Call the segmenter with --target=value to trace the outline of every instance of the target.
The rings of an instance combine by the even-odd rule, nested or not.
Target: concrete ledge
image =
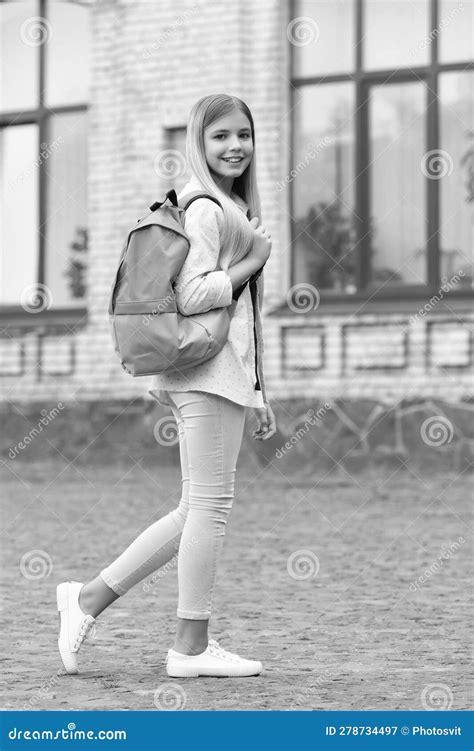
[[[453,404],[434,399],[401,402],[392,406],[368,399],[321,402],[317,400],[291,399],[271,402],[276,416],[278,429],[277,434],[267,441],[256,441],[251,437],[256,421],[253,410],[248,409],[239,464],[250,462],[262,470],[270,463],[285,476],[311,479],[315,470],[353,472],[377,465],[407,466],[420,471],[441,469],[462,472],[472,470],[474,445],[473,400]],[[137,399],[130,402],[90,402],[63,404],[2,404],[2,431],[0,449],[2,459],[17,463],[43,457],[61,456],[69,462],[96,463],[125,460],[179,464],[179,451],[176,424],[171,412],[148,400]]]

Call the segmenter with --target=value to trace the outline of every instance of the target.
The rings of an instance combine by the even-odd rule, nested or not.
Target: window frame
[[[440,226],[440,181],[426,178],[427,260],[427,283],[423,285],[399,285],[387,289],[383,286],[369,291],[366,286],[370,280],[368,237],[369,223],[370,172],[369,168],[369,92],[372,85],[420,81],[426,83],[426,104],[425,123],[426,151],[440,150],[440,126],[438,84],[440,75],[446,72],[456,71],[467,72],[474,69],[474,62],[440,63],[438,59],[438,35],[434,33],[430,46],[430,58],[427,64],[412,67],[368,70],[363,68],[363,49],[364,7],[366,0],[353,0],[355,4],[355,55],[353,72],[310,76],[295,76],[295,46],[289,42],[290,122],[290,163],[295,164],[297,92],[307,86],[346,82],[355,84],[355,179],[355,214],[362,219],[357,222],[358,273],[356,293],[333,292],[329,290],[319,289],[321,304],[356,302],[410,300],[424,300],[439,291],[441,283],[440,274],[439,230]],[[428,9],[430,30],[438,28],[439,0],[429,0]],[[292,247],[295,239],[294,215],[295,199],[294,187],[291,183],[289,193],[290,223],[290,234]],[[474,298],[474,290],[454,289],[445,294],[447,298],[464,300]],[[289,0],[287,23],[297,16],[296,0]],[[295,258],[292,252],[290,268],[290,287],[295,286]]]
[[[38,50],[38,68],[37,72],[38,102],[36,109],[0,112],[0,130],[21,125],[32,124],[38,126],[38,142],[39,146],[38,157],[40,156],[41,144],[49,142],[49,121],[57,115],[79,113],[87,113],[90,108],[89,102],[56,106],[47,106],[45,100],[47,44],[40,44]],[[41,310],[36,313],[25,311],[20,304],[9,304],[0,302],[0,320],[21,327],[25,324],[29,328],[36,328],[50,322],[62,328],[61,323],[69,330],[77,323],[84,324],[87,320],[87,301],[80,304]],[[38,215],[39,225],[37,229],[39,236],[38,241],[37,274],[36,285],[46,284],[46,234],[48,227],[46,214],[47,184],[46,166],[44,160],[39,159],[38,172]],[[38,15],[47,20],[50,0],[38,0]],[[88,3],[80,2],[84,7],[90,7]]]

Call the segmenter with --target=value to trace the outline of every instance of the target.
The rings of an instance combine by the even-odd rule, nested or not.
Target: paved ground
[[[169,680],[164,669],[164,655],[172,642],[177,600],[177,578],[175,565],[146,593],[141,583],[101,615],[95,634],[85,644],[80,654],[83,673],[77,676],[62,675],[56,648],[55,584],[67,578],[85,580],[92,577],[150,523],[169,511],[178,501],[179,474],[176,466],[150,468],[131,461],[117,465],[68,467],[64,461],[46,461],[29,463],[7,462],[2,473],[8,497],[3,518],[3,629],[6,650],[2,671],[6,684],[1,703],[2,708],[73,709],[368,709],[470,708],[468,653],[469,513],[472,477],[469,473],[419,477],[403,469],[381,469],[351,477],[345,474],[314,477],[303,484],[284,478],[277,468],[239,463],[235,501],[220,565],[210,632],[227,648],[264,661],[264,674],[250,679]]]

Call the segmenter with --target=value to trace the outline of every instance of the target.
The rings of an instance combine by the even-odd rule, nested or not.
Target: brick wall
[[[77,400],[129,399],[146,394],[149,378],[134,379],[123,371],[112,346],[107,309],[113,276],[126,230],[147,211],[147,206],[170,185],[155,174],[154,159],[169,146],[165,128],[185,126],[189,110],[198,97],[211,93],[226,92],[241,97],[250,105],[256,124],[259,182],[264,222],[273,236],[273,253],[266,267],[264,314],[284,299],[289,283],[290,253],[289,191],[276,189],[276,185],[290,170],[289,86],[288,77],[287,5],[276,0],[223,2],[208,0],[180,0],[159,2],[103,1],[92,6],[93,53],[89,135],[89,225],[88,324],[72,335],[43,330],[40,336],[31,331],[9,342],[1,340],[4,393],[10,401],[44,399]],[[346,326],[340,316],[320,315],[310,323],[302,316],[265,316],[265,371],[268,396],[340,394],[356,396],[362,392],[390,398],[413,391],[461,395],[470,388],[470,345],[466,328],[455,315],[431,328],[424,322],[404,333],[409,316],[352,316]],[[428,345],[440,362],[434,369],[425,355]],[[33,364],[41,359],[41,375]]]

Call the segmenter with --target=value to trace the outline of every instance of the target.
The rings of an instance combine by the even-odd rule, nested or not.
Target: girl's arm
[[[224,270],[215,270],[219,260],[220,240],[218,214],[221,210],[216,204],[208,199],[196,199],[186,211],[185,222],[185,230],[190,240],[190,247],[184,263],[174,283],[174,287],[178,311],[183,315],[191,315],[204,312],[216,308],[226,307],[232,303],[232,297],[233,289],[231,280]]]
[[[228,306],[232,303],[233,292],[258,270],[258,261],[251,257],[244,258],[226,271],[215,270],[218,263],[220,251],[220,238],[219,223],[221,209],[213,202],[208,199],[196,199],[186,211],[185,222],[185,229],[190,241],[190,247],[184,263],[174,283],[175,294],[178,310],[182,315],[192,315],[214,309]]]

